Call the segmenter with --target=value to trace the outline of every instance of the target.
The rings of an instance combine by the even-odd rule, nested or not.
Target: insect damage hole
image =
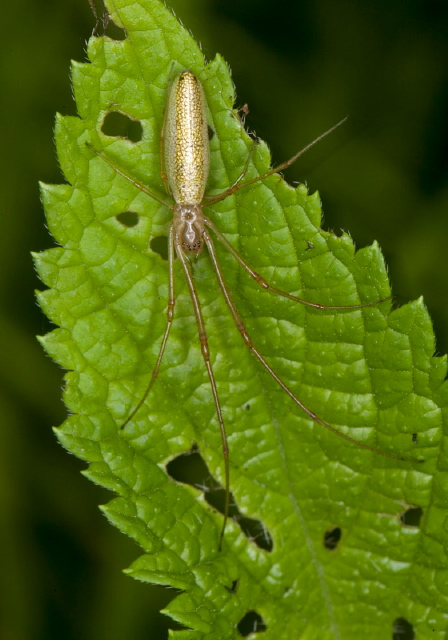
[[[335,550],[338,546],[339,543],[342,536],[342,532],[340,527],[334,526],[327,530],[324,535],[324,539],[323,543],[325,548],[331,551]]]
[[[140,121],[136,120],[121,112],[117,111],[111,111],[105,115],[101,129],[104,134],[110,137],[118,137],[125,138],[134,143],[139,142],[143,136],[143,129]]]
[[[107,23],[105,26],[104,34],[112,40],[121,41],[125,40],[127,38],[127,34],[125,30],[117,25],[108,15]]]
[[[94,35],[96,36],[107,35],[108,38],[120,41],[126,39],[127,35],[125,30],[117,25],[111,18],[104,5],[104,0],[88,0],[90,6],[93,14],[96,20],[96,24],[94,30]]]
[[[255,543],[260,548],[266,551],[271,552],[273,548],[273,541],[271,535],[262,522],[248,517],[242,516],[237,509],[237,514],[233,516],[234,520],[238,523],[242,531],[247,538]]]
[[[153,252],[158,254],[163,260],[168,261],[168,240],[167,236],[163,235],[162,236],[158,236],[151,239],[149,244],[150,248]]]
[[[413,625],[408,621],[404,618],[401,617],[394,620],[392,628],[392,640],[415,640],[415,635]]]
[[[237,628],[239,632],[242,637],[246,637],[252,633],[259,633],[267,630],[267,627],[263,619],[259,613],[253,610],[249,610],[243,617],[238,624]]]
[[[138,213],[128,210],[130,211],[125,211],[121,213],[116,216],[116,220],[125,227],[130,228],[135,227],[139,223],[140,217]]]
[[[191,485],[202,491],[208,504],[223,515],[225,514],[225,490],[211,474],[195,444],[190,451],[178,456],[169,462],[166,467],[168,473],[175,481]],[[270,533],[262,522],[245,516],[239,511],[231,493],[230,500],[229,516],[237,523],[246,537],[260,548],[269,552],[273,550],[273,542]]]
[[[402,524],[411,527],[419,528],[420,524],[421,518],[423,514],[422,508],[414,506],[411,506],[405,511],[400,515],[400,520]]]

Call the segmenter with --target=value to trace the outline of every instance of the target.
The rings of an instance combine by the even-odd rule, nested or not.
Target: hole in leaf
[[[264,622],[262,617],[256,611],[252,610],[247,612],[237,625],[237,628],[241,636],[245,637],[252,633],[257,633],[261,632],[266,631],[267,627]]]
[[[239,581],[238,580],[234,580],[231,587],[225,587],[228,592],[232,594],[235,593],[236,593],[238,586]]]
[[[324,544],[325,548],[331,551],[337,548],[342,535],[342,532],[340,528],[335,526],[326,531],[324,535]]]
[[[142,139],[143,131],[141,123],[118,111],[113,111],[105,115],[101,129],[104,134],[111,137],[119,137],[129,139],[131,142],[136,143]]]
[[[273,548],[273,541],[269,532],[260,521],[250,518],[242,516],[234,516],[234,518],[238,523],[244,534],[247,538],[255,542],[258,547],[266,551],[271,552]]]
[[[415,640],[415,635],[413,625],[404,618],[397,618],[393,623],[393,631],[392,640]]]
[[[423,514],[423,510],[419,507],[414,506],[409,508],[400,515],[400,520],[404,525],[414,527],[419,527],[421,518]]]
[[[211,141],[215,134],[215,132],[213,128],[209,125],[208,126],[208,137],[209,141]]]
[[[139,221],[139,216],[136,212],[132,211],[126,211],[121,213],[116,216],[117,221],[121,223],[124,226],[129,228],[133,227],[137,225]]]
[[[222,514],[224,514],[225,506],[225,490],[213,477],[209,471],[202,457],[199,453],[195,445],[190,452],[180,455],[169,462],[166,468],[168,473],[174,480],[191,485],[203,491],[207,503]],[[245,536],[260,548],[271,552],[273,548],[272,537],[262,522],[242,515],[236,506],[232,494],[230,494],[230,504],[229,515],[240,527]]]
[[[197,445],[193,445],[192,449],[188,452],[181,454],[172,460],[167,465],[167,472],[174,480],[194,486],[202,488],[205,479],[209,484],[211,477],[207,468],[198,451]]]
[[[168,240],[167,236],[158,236],[150,239],[150,246],[151,250],[161,256],[162,260],[168,260]]]
[[[418,441],[418,437],[417,433],[413,433],[412,436],[412,442],[416,444]]]
[[[118,41],[122,41],[127,38],[127,34],[125,30],[117,25],[108,15],[107,17],[107,22],[104,28],[104,32],[110,39]]]
[[[93,14],[96,20],[96,23],[94,31],[95,36],[107,35],[110,39],[117,40],[123,40],[127,37],[126,32],[112,21],[106,8],[103,0],[88,0]]]

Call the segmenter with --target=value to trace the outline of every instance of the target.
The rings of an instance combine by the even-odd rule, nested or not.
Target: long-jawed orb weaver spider
[[[211,387],[220,428],[225,468],[225,500],[224,519],[220,536],[220,548],[228,517],[230,496],[229,446],[216,383],[211,363],[206,328],[189,260],[196,259],[206,246],[222,294],[236,326],[245,344],[280,387],[312,420],[351,443],[380,455],[399,460],[408,460],[403,457],[382,451],[342,433],[323,420],[305,405],[291,390],[270,366],[254,344],[235,306],[221,270],[211,233],[216,237],[261,288],[299,303],[318,309],[358,309],[379,304],[380,300],[358,305],[328,306],[315,303],[299,298],[272,286],[252,268],[234,248],[211,220],[203,212],[204,207],[215,204],[244,188],[286,169],[302,154],[343,122],[338,123],[285,162],[255,178],[244,181],[255,145],[253,145],[242,172],[231,186],[219,195],[204,196],[209,172],[209,138],[203,89],[197,77],[191,71],[185,71],[176,77],[169,92],[161,138],[162,176],[167,191],[174,198],[174,204],[166,202],[149,189],[118,168],[103,154],[88,145],[88,147],[137,188],[172,211],[174,216],[168,227],[168,259],[169,295],[167,311],[167,323],[150,381],[141,399],[122,425],[123,429],[140,409],[151,390],[157,377],[174,318],[175,297],[174,288],[174,257],[178,258],[189,290],[197,325],[201,350]]]

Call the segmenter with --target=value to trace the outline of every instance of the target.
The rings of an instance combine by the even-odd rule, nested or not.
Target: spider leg
[[[152,373],[150,381],[142,397],[120,428],[123,429],[132,419],[143,405],[151,390],[155,382],[158,375],[166,346],[172,325],[174,317],[175,296],[174,291],[174,239],[173,224],[171,223],[169,228],[168,239],[168,261],[169,283],[168,287],[169,295],[167,311],[167,323],[160,347],[158,357]]]
[[[213,196],[209,196],[206,200],[206,204],[212,204],[220,201],[235,193],[241,189],[249,185],[254,184],[272,175],[285,170],[292,164],[302,155],[313,146],[336,129],[348,119],[345,118],[323,133],[310,143],[298,152],[290,159],[271,169],[259,176],[241,183],[240,181],[244,176],[247,170],[248,166],[254,147],[252,147],[244,169],[236,181],[228,189],[221,193]]]
[[[324,305],[308,301],[278,289],[269,284],[266,280],[255,271],[234,248],[222,233],[210,219],[206,217],[204,219],[206,225],[210,228],[220,241],[244,269],[257,283],[260,287],[283,297],[287,298],[304,305],[318,309],[327,310],[331,310],[358,309],[377,305],[392,298],[389,297],[379,300],[357,305]]]
[[[250,336],[235,307],[224,279],[217,257],[213,242],[206,229],[203,234],[218,281],[220,288],[233,318],[235,324],[242,337],[245,344],[260,362],[269,374],[296,404],[315,422],[344,439],[351,443],[385,457],[402,461],[415,461],[406,458],[382,451],[355,439],[339,431],[324,421],[312,411],[300,400],[274,371],[254,345]]]
[[[202,356],[206,367],[211,387],[216,409],[221,435],[223,453],[225,469],[225,499],[224,520],[219,539],[219,550],[221,547],[224,533],[229,514],[230,492],[229,450],[226,431],[223,418],[216,384],[210,359],[210,355],[206,330],[201,308],[199,300],[188,260],[181,246],[180,241],[176,240],[175,243],[176,252],[181,264],[187,283],[194,310],[198,330]]]

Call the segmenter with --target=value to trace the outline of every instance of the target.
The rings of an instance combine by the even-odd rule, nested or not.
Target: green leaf
[[[325,311],[308,308],[260,289],[217,242],[217,250],[227,284],[257,348],[302,401],[336,429],[384,451],[426,462],[422,464],[388,459],[352,445],[306,417],[246,349],[226,307],[206,251],[194,265],[194,276],[207,326],[214,369],[230,445],[232,495],[241,517],[228,524],[221,551],[217,550],[223,516],[206,502],[210,492],[173,480],[166,466],[195,445],[213,477],[224,485],[224,467],[219,429],[186,285],[176,260],[176,304],[174,325],[157,382],[142,408],[124,430],[119,429],[147,387],[165,327],[168,289],[167,263],[149,241],[166,235],[171,212],[138,189],[86,146],[101,150],[113,164],[166,199],[160,172],[159,141],[169,80],[182,69],[191,69],[203,83],[212,131],[209,194],[224,191],[239,175],[252,144],[233,108],[234,90],[227,66],[219,56],[205,66],[200,48],[159,1],[109,0],[111,19],[126,31],[125,39],[91,38],[88,47],[89,64],[73,64],[73,82],[79,117],[57,117],[56,130],[58,157],[68,184],[41,186],[49,229],[60,246],[36,256],[36,266],[49,289],[37,295],[44,312],[60,327],[40,340],[49,354],[68,371],[64,398],[71,415],[56,432],[64,447],[90,464],[84,475],[118,495],[102,509],[111,522],[138,542],[144,552],[127,571],[136,578],[182,590],[165,611],[188,629],[171,633],[173,638],[241,638],[237,625],[251,611],[263,618],[265,638],[347,639],[392,637],[399,618],[409,621],[420,638],[444,638],[448,627],[448,521],[446,513],[447,457],[442,434],[447,415],[446,359],[433,357],[434,339],[430,320],[421,300],[392,311],[390,302],[357,310]],[[208,214],[244,258],[275,287],[319,304],[348,305],[384,299],[390,292],[385,266],[377,244],[356,252],[351,238],[322,231],[320,200],[302,185],[294,189],[275,175],[207,209]],[[111,133],[111,112],[133,120],[133,138]],[[271,163],[268,148],[259,144],[248,177],[265,172]],[[248,518],[259,522],[255,538],[242,529]],[[423,516],[412,524],[405,524],[412,513]]]

